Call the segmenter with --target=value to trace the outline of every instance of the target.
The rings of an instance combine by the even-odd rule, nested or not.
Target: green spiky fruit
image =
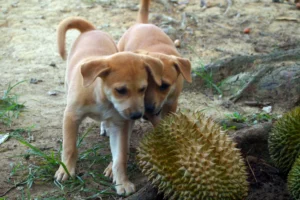
[[[248,187],[246,169],[239,149],[235,148],[235,144],[226,134],[212,119],[208,118],[201,114],[197,113],[190,115],[180,113],[170,115],[164,119],[154,131],[145,136],[141,142],[139,147],[137,156],[138,164],[142,171],[155,186],[157,186],[160,192],[164,192],[164,195],[170,199],[182,200],[201,199],[209,199],[213,200],[224,199],[232,200],[237,199],[242,199],[247,195]]]
[[[285,114],[275,123],[271,132],[269,135],[268,143],[270,156],[274,163],[277,168],[284,173],[288,173],[292,166],[295,160],[298,156],[300,152],[300,107],[296,107],[296,108]]]
[[[300,199],[300,155],[296,160],[293,166],[288,175],[288,189],[291,195],[294,199]]]

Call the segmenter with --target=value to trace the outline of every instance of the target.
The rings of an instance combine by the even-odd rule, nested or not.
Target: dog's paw
[[[136,190],[135,185],[131,182],[128,180],[127,181],[119,182],[121,183],[116,183],[116,186],[115,186],[117,194],[119,195],[123,195],[127,196],[135,192]]]
[[[113,176],[112,167],[112,162],[110,162],[110,163],[104,171],[105,172],[103,172],[105,176],[111,178],[112,180]]]
[[[61,182],[66,181],[69,177],[68,173],[66,172],[62,166],[60,166],[58,170],[56,172],[54,178],[57,180],[55,181]],[[69,173],[71,176],[72,177],[76,176],[75,175],[75,168],[73,169],[68,169]]]

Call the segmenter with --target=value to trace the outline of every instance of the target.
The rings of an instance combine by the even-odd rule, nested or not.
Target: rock
[[[179,24],[181,23],[177,20],[169,16],[162,14],[152,14],[151,17],[151,21],[161,21],[162,24]]]
[[[22,186],[18,186],[16,189],[20,191],[24,189],[24,187]]]
[[[58,92],[54,90],[52,91],[48,91],[48,95],[53,96],[57,96]]]
[[[267,106],[265,107],[264,107],[261,109],[267,113],[271,113],[272,111],[272,106]]]
[[[8,13],[8,9],[7,8],[3,8],[2,11],[3,14],[7,14]]]
[[[48,65],[52,67],[57,67],[55,63],[53,61]]]
[[[31,84],[36,84],[40,82],[44,82],[42,80],[34,79],[36,78],[31,78],[30,81]]]
[[[15,2],[11,4],[11,7],[15,8],[18,7],[18,2]]]
[[[180,48],[181,44],[180,40],[178,39],[177,38],[174,42],[175,46],[178,48]]]
[[[161,27],[164,32],[172,39],[175,39],[176,37],[177,32],[178,32],[173,26],[169,25],[170,26],[165,26]]]

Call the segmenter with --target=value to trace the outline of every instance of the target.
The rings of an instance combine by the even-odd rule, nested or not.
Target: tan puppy
[[[71,176],[75,176],[75,171],[77,156],[76,142],[78,130],[78,126],[85,117],[90,117],[96,120],[106,121],[110,134],[110,143],[113,160],[112,170],[113,180],[116,184],[117,193],[127,195],[135,191],[135,187],[128,179],[126,171],[130,136],[133,124],[133,120],[140,118],[144,113],[144,95],[147,87],[148,71],[157,83],[161,85],[161,78],[163,70],[163,66],[160,60],[147,56],[126,52],[118,53],[117,48],[112,39],[109,35],[101,31],[95,29],[93,25],[83,19],[76,17],[64,19],[59,25],[58,30],[58,45],[60,54],[64,59],[65,55],[65,34],[68,29],[78,29],[81,33],[73,45],[68,58],[68,64],[66,72],[67,94],[67,105],[64,113],[63,124],[63,147],[62,160]],[[69,176],[61,165],[54,176],[59,181],[65,181]]]
[[[159,123],[160,119],[170,112],[175,112],[177,108],[178,98],[181,92],[183,85],[183,78],[189,82],[192,82],[191,75],[191,65],[189,60],[180,57],[180,55],[176,49],[172,40],[158,27],[152,24],[144,24],[148,22],[148,13],[150,0],[141,0],[141,3],[137,21],[138,23],[134,25],[124,33],[118,44],[118,49],[121,51],[134,51],[141,54],[145,54],[160,59],[164,64],[164,71],[161,85],[156,84],[152,78],[149,78],[145,99],[145,105],[146,111],[145,115],[151,122],[155,126]]]

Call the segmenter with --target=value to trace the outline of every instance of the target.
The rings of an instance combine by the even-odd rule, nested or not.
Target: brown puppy
[[[175,112],[177,108],[178,98],[181,92],[183,85],[183,78],[189,82],[192,82],[191,75],[191,65],[188,59],[181,58],[172,40],[158,27],[152,24],[144,24],[148,22],[148,13],[150,0],[141,0],[141,3],[137,21],[138,23],[134,25],[124,33],[118,44],[118,49],[121,51],[133,51],[140,54],[149,55],[153,57],[158,58],[164,63],[164,71],[161,85],[156,84],[152,78],[149,78],[145,99],[145,107],[146,111],[145,115],[151,122],[155,126],[159,123],[160,119],[170,112]]]
[[[59,181],[63,181],[67,179],[69,175],[75,176],[75,171],[77,156],[76,140],[78,131],[78,126],[85,117],[90,117],[96,120],[105,121],[109,125],[110,139],[110,143],[113,160],[112,170],[113,176],[113,180],[116,184],[117,193],[127,195],[135,191],[135,186],[128,179],[126,171],[130,136],[134,120],[140,118],[144,113],[144,95],[147,87],[148,71],[157,83],[161,85],[161,78],[163,70],[163,66],[160,60],[148,56],[135,54],[128,52],[117,52],[117,48],[112,39],[109,35],[101,31],[95,29],[93,25],[81,18],[76,17],[64,19],[59,25],[58,30],[58,44],[60,56],[65,57],[65,34],[68,29],[78,29],[81,33],[73,45],[68,58],[68,64],[66,72],[67,98],[67,105],[64,113],[63,124],[63,146],[62,161],[68,170],[68,174],[61,165],[54,176]]]

